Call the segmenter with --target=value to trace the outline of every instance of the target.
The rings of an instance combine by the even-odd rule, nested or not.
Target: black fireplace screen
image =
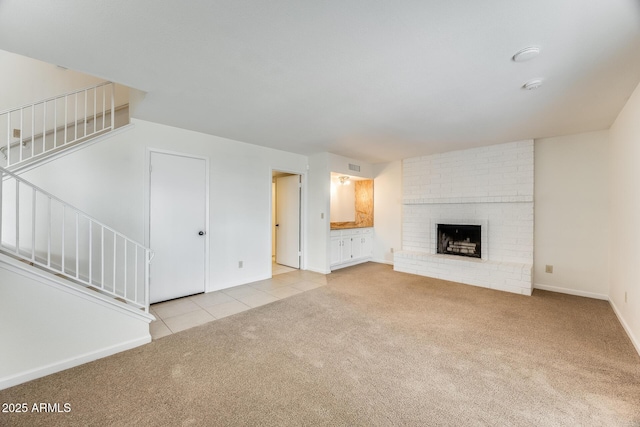
[[[481,225],[476,225],[437,224],[438,239],[437,244],[437,253],[463,256],[481,258]]]

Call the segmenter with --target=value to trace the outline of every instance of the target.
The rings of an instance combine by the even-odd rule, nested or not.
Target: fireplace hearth
[[[481,246],[482,234],[480,225],[444,224],[437,224],[437,254],[443,254],[477,258],[482,258]]]

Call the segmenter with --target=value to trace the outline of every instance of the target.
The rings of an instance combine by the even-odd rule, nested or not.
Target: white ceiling
[[[419,155],[525,139],[605,129],[609,127],[640,80],[640,1],[636,0],[322,0],[194,0],[190,1],[128,0],[90,1],[82,0],[0,0],[0,49],[61,65],[148,92],[134,117],[303,154],[326,151],[374,163]],[[530,62],[514,63],[510,56],[527,45],[541,46],[542,53]],[[521,89],[526,80],[542,77],[546,83],[534,92]]]

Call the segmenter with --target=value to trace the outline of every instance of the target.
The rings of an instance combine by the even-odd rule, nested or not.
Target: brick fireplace
[[[403,160],[403,221],[402,250],[395,253],[394,270],[528,295],[532,288],[533,241],[533,141],[530,140]],[[439,251],[445,243],[439,225],[453,226],[444,239],[449,250]],[[462,236],[460,229],[465,226],[477,227],[474,233]]]

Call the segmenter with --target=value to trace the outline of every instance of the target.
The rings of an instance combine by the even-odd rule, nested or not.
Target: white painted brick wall
[[[503,263],[490,261],[468,260],[447,256],[405,251],[395,253],[394,262],[394,270],[402,272],[425,276],[477,286],[526,295],[531,295],[532,289],[532,265],[519,263]]]
[[[523,141],[407,159],[403,160],[403,198],[405,203],[437,203],[444,199],[448,202],[456,202],[451,199],[466,199],[466,201],[504,201],[510,197],[517,197],[519,201],[533,201],[533,162],[534,156],[532,140]]]
[[[442,223],[449,219],[487,221],[487,242],[483,242],[483,246],[488,250],[489,260],[500,262],[533,263],[533,235],[534,227],[532,202],[519,202],[517,203],[462,203],[405,205],[403,211],[403,223],[402,234],[403,250],[431,253],[435,251],[433,222]]]
[[[533,141],[529,140],[408,159],[403,160],[403,208],[402,251],[396,252],[394,263],[396,270],[491,288],[526,294],[531,294],[531,270],[533,262],[533,212],[534,160]],[[445,222],[451,219],[462,219],[487,223],[487,242],[483,242],[483,250],[488,250],[488,259],[482,260],[435,254],[434,222]]]

